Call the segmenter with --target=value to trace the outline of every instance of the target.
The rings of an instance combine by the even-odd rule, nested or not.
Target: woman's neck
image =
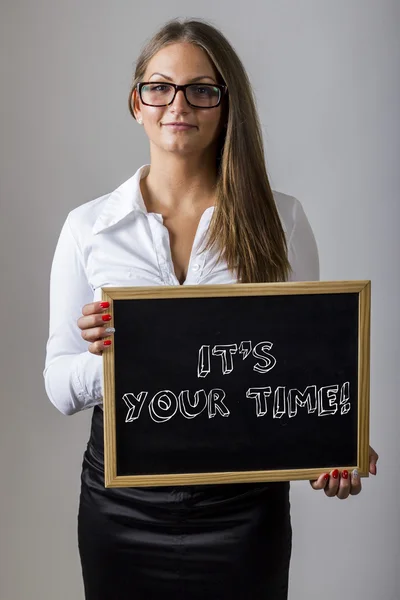
[[[141,187],[142,195],[148,211],[152,212],[173,214],[178,212],[182,214],[192,214],[202,212],[209,206],[214,204],[217,179],[215,160],[211,162],[203,159],[177,158],[176,155],[166,158],[164,153],[162,160],[152,159],[148,174],[141,181]]]

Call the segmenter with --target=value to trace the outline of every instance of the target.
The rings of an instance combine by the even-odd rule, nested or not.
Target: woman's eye
[[[169,91],[170,87],[171,86],[160,84],[156,84],[158,85],[153,85],[145,86],[144,89],[145,92],[152,92],[161,93]]]
[[[200,87],[199,86],[196,90],[196,94],[197,93],[201,95],[206,95],[210,93],[211,92],[210,88]]]

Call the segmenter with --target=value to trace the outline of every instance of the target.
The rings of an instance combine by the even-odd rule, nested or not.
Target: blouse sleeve
[[[318,281],[320,276],[319,267],[319,260],[317,244],[312,230],[303,208],[300,202],[296,199],[294,207],[294,225],[288,241],[288,255],[292,270],[290,281]]]
[[[46,392],[50,400],[61,413],[69,415],[102,403],[102,358],[87,351],[87,344],[81,337],[77,322],[82,313],[82,306],[93,301],[93,291],[87,280],[81,251],[71,229],[69,218],[67,218],[59,237],[52,264],[50,282],[50,320],[44,374]]]

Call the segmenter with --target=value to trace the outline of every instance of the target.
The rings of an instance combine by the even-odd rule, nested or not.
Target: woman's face
[[[143,119],[143,125],[151,143],[162,150],[184,154],[201,154],[208,149],[217,141],[221,128],[221,104],[213,108],[195,108],[188,104],[182,91],[177,93],[172,104],[166,106],[156,107],[144,105],[140,100],[135,90],[133,98],[136,118]],[[215,71],[205,51],[191,43],[176,43],[163,48],[150,60],[143,78],[145,82],[157,82],[174,83],[180,85],[191,83],[218,83]],[[173,122],[184,122],[194,126],[188,129],[177,130],[168,124]]]

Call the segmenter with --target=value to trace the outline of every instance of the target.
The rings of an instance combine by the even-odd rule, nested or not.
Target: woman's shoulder
[[[85,233],[91,232],[95,234],[116,223],[129,213],[136,209],[143,210],[144,206],[141,197],[139,181],[143,172],[148,166],[143,164],[132,176],[110,192],[80,205],[70,211],[67,218],[73,231],[81,231]]]
[[[278,212],[279,213],[288,244],[288,257],[292,268],[292,272],[290,276],[290,281],[315,281],[319,280],[319,262],[318,249],[313,231],[300,201],[295,197],[279,192],[273,192]]]
[[[110,195],[109,193],[84,203],[74,208],[67,214],[62,232],[68,232],[67,235],[72,236],[81,251],[88,245],[90,245],[93,233],[94,226],[97,220],[102,213]]]
[[[74,227],[88,227],[92,228],[98,217],[103,211],[111,194],[112,193],[108,193],[79,205],[71,210],[67,216],[67,218]]]
[[[302,212],[302,207],[300,201],[293,196],[273,190],[273,195],[283,228],[288,238],[293,231],[300,212]]]

